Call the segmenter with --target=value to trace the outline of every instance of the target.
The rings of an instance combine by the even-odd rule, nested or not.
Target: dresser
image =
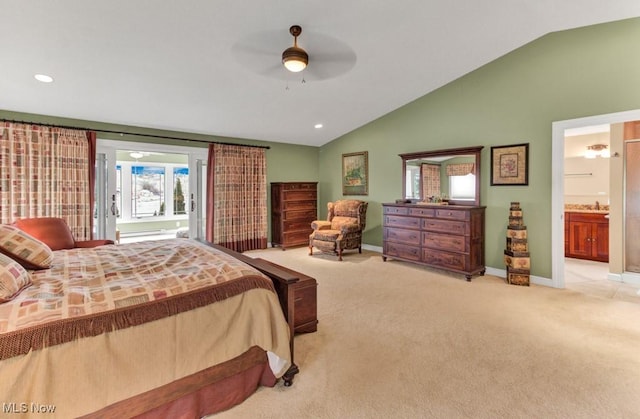
[[[272,182],[271,187],[271,224],[272,246],[280,246],[284,250],[288,247],[309,245],[309,236],[312,232],[311,223],[317,219],[317,182]]]
[[[484,275],[486,269],[484,257],[485,207],[453,205],[383,204],[383,261],[392,258],[421,264],[465,275],[468,281],[476,274]]]

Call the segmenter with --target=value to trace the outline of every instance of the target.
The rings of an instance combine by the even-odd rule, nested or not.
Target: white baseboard
[[[366,250],[372,251],[376,252],[381,253],[383,252],[383,248],[379,246],[368,245],[366,244],[362,244],[362,248]]]
[[[530,275],[530,283],[537,285],[547,286],[550,287],[554,287],[553,282],[550,278],[541,277],[532,275]],[[506,269],[502,269],[487,267],[486,269],[486,273],[492,275],[507,279],[506,278]]]

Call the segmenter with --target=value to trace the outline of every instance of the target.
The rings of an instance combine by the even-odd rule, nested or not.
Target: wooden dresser
[[[462,274],[470,281],[472,276],[477,274],[484,275],[486,269],[484,255],[485,207],[472,206],[448,205],[383,204],[383,261],[389,257],[417,263]]]
[[[312,232],[311,223],[317,219],[317,182],[272,182],[271,187],[271,224],[272,246],[280,246],[283,250],[287,247],[309,245],[309,236]]]

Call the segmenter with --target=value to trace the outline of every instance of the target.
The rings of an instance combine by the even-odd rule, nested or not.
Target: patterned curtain
[[[206,239],[211,242],[239,252],[256,249],[263,249],[267,247],[267,198],[265,150],[261,148],[220,144],[210,144],[207,171],[207,224]]]
[[[462,163],[458,164],[451,164],[446,167],[446,172],[447,176],[465,176],[469,174],[474,174],[475,167],[475,163]]]
[[[440,165],[424,163],[421,166],[422,190],[422,194],[421,196],[422,200],[428,200],[429,197],[440,197],[441,193]]]
[[[95,133],[92,140],[86,131],[4,122],[0,126],[0,223],[11,223],[18,219],[40,217],[58,217],[66,220],[76,240],[87,240],[92,238],[93,205],[92,199],[95,159]]]

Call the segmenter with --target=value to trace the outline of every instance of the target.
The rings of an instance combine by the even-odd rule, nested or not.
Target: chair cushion
[[[9,257],[3,254],[0,254],[0,304],[9,301],[14,298],[24,289],[31,285],[31,278],[27,271],[16,261]]]
[[[60,218],[50,217],[43,217],[41,218],[29,218],[17,220],[14,225],[26,233],[48,245],[51,250],[71,249],[75,248],[75,240],[67,222]]]
[[[53,258],[53,252],[46,244],[14,226],[8,225],[0,225],[0,252],[18,262],[26,269],[46,269],[50,268]]]
[[[339,230],[318,230],[313,233],[313,240],[328,241],[336,241],[338,237],[341,233]]]
[[[338,216],[336,216],[332,219],[331,224],[331,228],[334,230],[340,230],[342,226],[346,225],[353,224],[357,225],[357,218]]]

